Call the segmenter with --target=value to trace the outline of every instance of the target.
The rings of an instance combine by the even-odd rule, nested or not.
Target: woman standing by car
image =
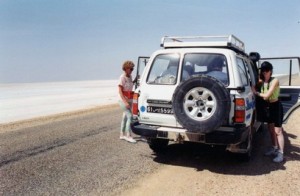
[[[268,116],[267,122],[268,124],[268,129],[270,133],[272,143],[273,147],[264,154],[268,156],[273,155],[277,156],[272,160],[279,163],[283,161],[284,143],[284,139],[282,126],[283,116],[283,110],[281,102],[279,100],[280,87],[279,86],[279,79],[271,77],[273,72],[273,67],[271,63],[264,61],[261,66],[261,76],[263,81],[263,85],[261,87],[261,93],[255,91],[255,94],[265,100],[268,108],[266,116]]]
[[[123,139],[129,142],[133,143],[137,142],[131,136],[131,130],[130,125],[132,118],[131,107],[133,95],[132,88],[133,90],[133,83],[131,74],[134,68],[134,63],[131,61],[125,61],[122,66],[122,68],[124,72],[120,77],[118,85],[119,98],[120,98],[118,102],[120,106],[123,111],[123,115],[121,124],[120,139]]]

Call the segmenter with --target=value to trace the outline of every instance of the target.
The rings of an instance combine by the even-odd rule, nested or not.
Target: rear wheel
[[[163,151],[167,149],[166,148],[169,142],[170,141],[166,139],[154,138],[150,138],[148,139],[147,140],[147,141],[149,145],[150,149],[151,149],[155,152],[158,153]]]

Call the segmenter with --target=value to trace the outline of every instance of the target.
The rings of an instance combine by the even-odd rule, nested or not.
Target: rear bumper
[[[187,141],[203,143],[209,144],[222,145],[237,144],[245,140],[248,135],[248,128],[244,126],[238,127],[221,127],[214,131],[209,133],[198,133],[190,132],[185,129],[179,128],[164,127],[142,124],[137,123],[139,122],[133,122],[131,125],[131,129],[135,134],[150,138],[160,138],[167,139],[175,141]]]
[[[132,123],[131,124],[131,128],[133,132],[134,133],[138,135],[140,135],[146,137],[156,137],[158,132],[157,129],[160,127],[158,126],[154,126],[142,124],[137,123],[139,122],[134,122]]]

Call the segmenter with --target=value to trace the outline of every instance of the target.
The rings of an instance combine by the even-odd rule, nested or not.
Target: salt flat
[[[117,103],[118,97],[117,80],[99,80],[95,81],[85,81],[63,82],[35,83],[2,84],[0,84],[0,124],[8,123],[23,120],[44,116],[62,113],[76,110],[85,109]]]

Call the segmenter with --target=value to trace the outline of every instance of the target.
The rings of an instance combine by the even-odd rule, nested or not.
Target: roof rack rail
[[[243,42],[235,36],[233,35],[225,35],[223,36],[182,36],[184,37],[176,36],[164,36],[161,41],[161,47],[168,48],[192,47],[225,47],[232,48],[239,51],[244,53],[245,51],[245,47],[244,42]]]

